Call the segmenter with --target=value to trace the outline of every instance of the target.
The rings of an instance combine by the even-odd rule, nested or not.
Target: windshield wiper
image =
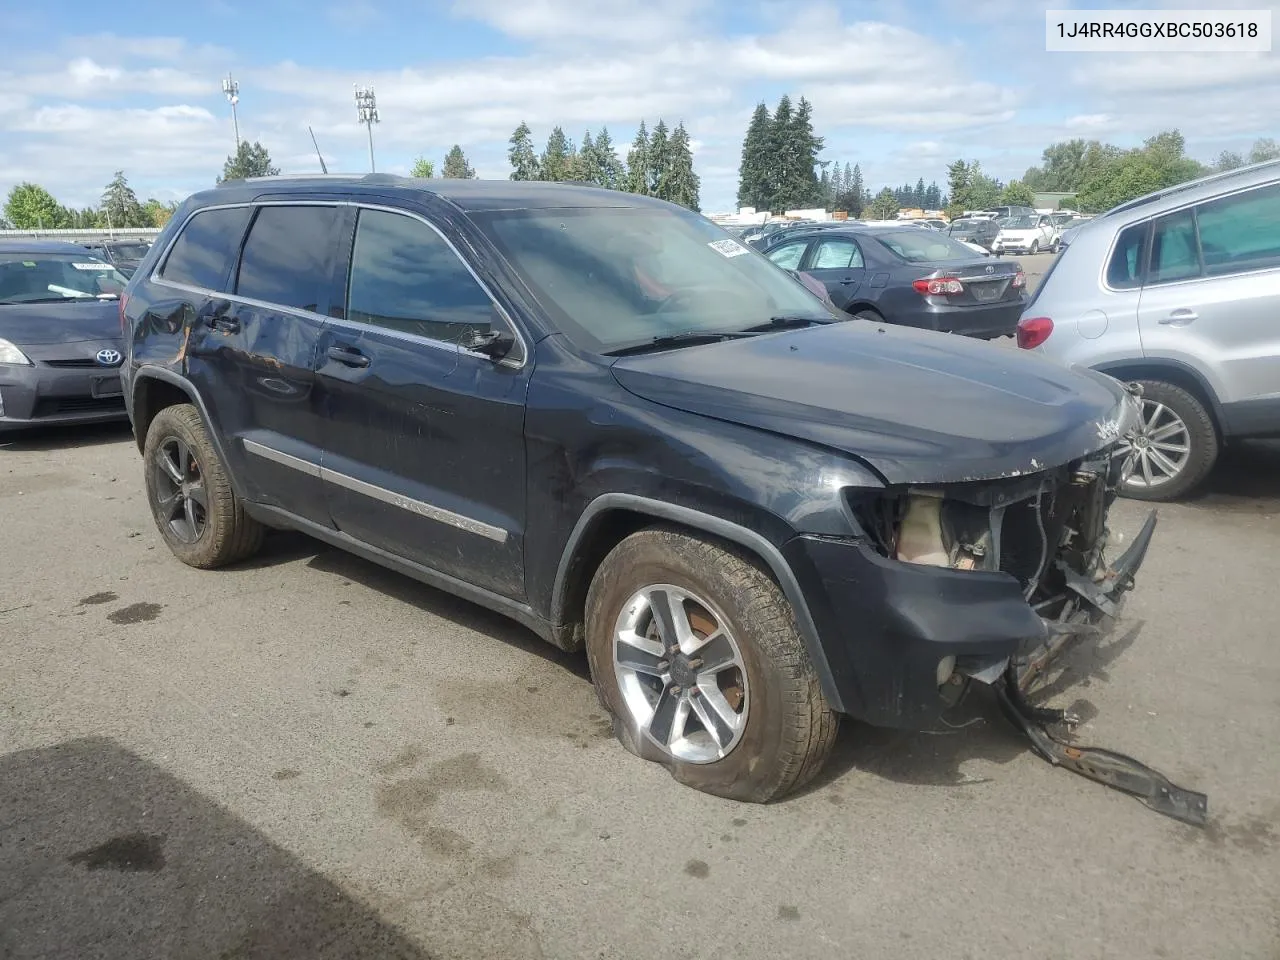
[[[686,331],[688,332],[656,336],[650,340],[604,352],[606,356],[621,356],[655,350],[720,342],[727,339],[734,339],[752,335],[748,332],[728,331]]]
[[[19,301],[2,301],[6,304],[15,305],[39,304],[63,302],[75,302],[92,298],[92,295],[84,295],[82,296],[65,296],[45,297],[34,299]]]
[[[764,323],[745,328],[742,333],[753,333],[768,332],[774,330],[803,328],[815,325],[822,325],[835,322],[834,317],[794,315],[792,316],[776,316]]]

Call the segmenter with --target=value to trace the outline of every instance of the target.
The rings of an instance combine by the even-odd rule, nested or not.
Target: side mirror
[[[473,330],[461,340],[460,346],[468,351],[482,354],[496,361],[500,360],[508,355],[515,343],[515,337],[505,331],[487,330]]]

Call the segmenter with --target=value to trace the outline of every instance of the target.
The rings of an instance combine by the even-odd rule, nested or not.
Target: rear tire
[[[677,781],[708,793],[747,802],[764,803],[779,799],[809,782],[824,766],[834,743],[840,720],[828,705],[797,628],[791,606],[771,577],[746,557],[696,537],[665,529],[648,529],[625,538],[602,562],[589,589],[586,607],[586,645],[591,673],[602,706],[612,715],[615,733],[628,751],[664,765]],[[676,646],[664,641],[663,623],[671,623],[680,639]]]
[[[218,456],[196,408],[188,403],[166,407],[153,418],[147,433],[143,453],[147,496],[158,531],[176,557],[191,566],[208,570],[241,561],[256,553],[262,544],[266,528],[245,513],[232,488],[224,465]]]
[[[1211,471],[1219,455],[1220,444],[1216,428],[1206,407],[1196,396],[1181,387],[1163,381],[1141,380],[1142,389],[1143,426],[1131,447],[1131,459],[1120,487],[1121,495],[1132,499],[1160,502],[1180,499],[1200,485]],[[1168,465],[1174,463],[1179,468],[1170,472]]]

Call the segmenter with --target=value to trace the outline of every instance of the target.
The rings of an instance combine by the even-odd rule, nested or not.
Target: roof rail
[[[1161,189],[1118,205],[1105,212],[1102,216],[1109,216],[1130,210],[1169,196],[1197,188],[1202,185],[1228,180],[1271,167],[1280,167],[1280,159],[1273,159],[1207,175],[1196,179]]]
[[[348,179],[359,178],[359,174],[326,173],[302,173],[298,174],[280,174],[241,178],[230,178],[219,181],[216,186],[220,187],[224,186],[249,183],[316,179]]]

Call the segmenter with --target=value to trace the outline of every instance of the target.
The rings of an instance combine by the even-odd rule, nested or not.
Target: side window
[[[260,208],[251,228],[241,256],[235,292],[241,296],[270,303],[317,312],[319,292],[325,283],[328,254],[337,224],[337,208],[317,206],[265,206]]]
[[[167,257],[160,274],[162,279],[215,291],[222,291],[237,252],[251,213],[248,207],[204,210],[194,215],[184,228]]]
[[[856,243],[852,240],[840,238],[830,238],[821,241],[813,258],[812,269],[860,269],[864,267],[862,255]]]
[[[779,267],[789,270],[797,269],[801,261],[808,243],[807,239],[781,244],[776,248],[767,252],[766,256]]]
[[[1148,223],[1143,223],[1126,228],[1120,233],[1107,268],[1107,284],[1114,289],[1132,289],[1141,285],[1143,267],[1145,258]]]
[[[1153,224],[1152,237],[1152,252],[1147,284],[1166,283],[1200,276],[1200,260],[1197,248],[1195,218],[1189,209],[1160,218]]]
[[[1197,217],[1206,274],[1210,276],[1280,267],[1280,184],[1273,184],[1232,196],[1204,203],[1197,207]]]
[[[356,229],[348,291],[347,319],[451,343],[457,343],[472,331],[488,331],[493,323],[494,303],[452,249],[436,232],[419,220],[404,215],[368,209],[360,211]]]

